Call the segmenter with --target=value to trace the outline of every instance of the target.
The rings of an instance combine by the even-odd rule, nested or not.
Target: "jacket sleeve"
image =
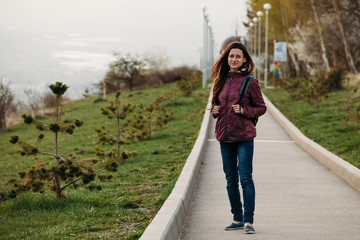
[[[251,83],[248,91],[250,95],[250,99],[251,103],[247,108],[244,108],[244,112],[243,114],[246,118],[250,118],[259,117],[265,113],[266,111],[266,106],[263,98],[261,93],[260,84],[259,86],[258,80],[254,79]]]

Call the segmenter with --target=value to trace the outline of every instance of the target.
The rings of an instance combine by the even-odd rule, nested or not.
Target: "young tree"
[[[104,166],[97,170],[92,166],[99,162],[93,158],[89,158],[76,161],[76,156],[71,154],[67,156],[61,155],[59,151],[58,134],[63,133],[72,134],[77,127],[81,127],[83,123],[81,120],[77,119],[73,122],[66,121],[66,122],[61,121],[61,107],[62,97],[67,90],[68,86],[60,82],[49,86],[55,97],[55,108],[53,121],[48,124],[43,123],[42,121],[36,120],[30,115],[22,114],[25,124],[33,124],[39,131],[53,132],[55,143],[55,153],[42,152],[39,146],[40,143],[45,136],[42,134],[38,135],[34,145],[22,141],[18,135],[11,136],[10,143],[19,145],[21,149],[20,152],[21,155],[34,156],[36,161],[40,163],[25,172],[19,172],[20,177],[25,178],[25,182],[14,184],[15,188],[6,193],[0,193],[0,200],[6,200],[26,191],[44,192],[44,187],[47,181],[51,180],[50,190],[56,193],[57,199],[66,198],[62,191],[66,188],[81,180],[84,185],[89,183],[94,180],[97,172],[106,169],[110,171],[116,171],[118,164],[105,162]],[[39,160],[38,155],[44,155],[54,157],[55,163],[46,163]]]
[[[330,67],[328,59],[326,53],[326,49],[323,36],[321,29],[320,22],[317,11],[315,5],[314,0],[311,0],[311,3],[315,19],[316,23],[316,26],[318,30],[319,37],[321,48],[321,53],[325,67],[325,69],[327,72],[330,71]]]
[[[14,96],[11,90],[10,86],[10,82],[5,82],[5,78],[1,78],[0,83],[0,130],[2,129],[6,129],[6,117],[9,112],[10,112],[11,106],[13,102],[14,98]]]
[[[164,107],[158,102],[154,103],[149,103],[146,107],[142,104],[139,105],[140,113],[134,113],[132,118],[128,119],[128,124],[134,128],[132,134],[134,136],[138,139],[143,139],[146,137],[151,140],[152,133],[153,131],[164,128],[165,125],[173,118],[172,113],[168,113]]]
[[[84,98],[87,98],[91,96],[91,94],[89,88],[85,88],[84,92],[82,94]]]
[[[104,126],[95,129],[98,134],[98,142],[102,145],[108,144],[112,145],[116,144],[116,148],[109,151],[107,151],[103,148],[97,148],[97,155],[100,157],[109,159],[113,164],[120,164],[123,160],[128,158],[128,157],[136,155],[136,153],[127,151],[124,150],[120,151],[120,145],[129,144],[129,139],[131,138],[128,134],[127,128],[127,124],[125,123],[120,127],[120,121],[126,118],[134,109],[136,105],[129,104],[125,105],[124,103],[121,107],[121,101],[120,99],[121,91],[117,91],[115,95],[114,101],[110,101],[110,105],[100,109],[103,115],[110,119],[116,119],[117,127],[116,135],[115,136]]]
[[[343,44],[347,62],[353,73],[358,74],[358,72],[354,64],[353,58],[351,53],[350,52],[349,48],[345,35],[342,23],[341,23],[339,11],[336,3],[335,0],[331,0],[332,4],[334,8],[336,20],[337,23],[339,28]]]

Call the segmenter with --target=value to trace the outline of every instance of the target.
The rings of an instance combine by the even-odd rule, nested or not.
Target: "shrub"
[[[151,74],[150,79],[152,85],[156,85],[169,83],[181,80],[183,78],[191,74],[194,70],[194,69],[187,66],[180,66],[182,67],[171,68],[173,69],[168,69],[164,71],[158,71]]]
[[[197,70],[193,70],[190,74],[184,76],[181,80],[177,82],[177,87],[184,96],[190,96],[193,91],[200,85],[201,85],[201,78],[202,74],[201,71]]]
[[[341,89],[342,87],[342,83],[345,78],[346,72],[345,73],[345,68],[342,66],[338,66],[336,67],[331,69],[328,73],[326,77],[327,87],[328,90],[332,90]]]
[[[318,109],[320,108],[320,104],[323,98],[327,96],[328,89],[327,86],[327,82],[324,74],[320,72],[316,79],[301,78],[291,79],[286,79],[286,81],[282,81],[281,86],[286,89],[291,97],[295,99],[302,99],[310,104],[315,103]]]

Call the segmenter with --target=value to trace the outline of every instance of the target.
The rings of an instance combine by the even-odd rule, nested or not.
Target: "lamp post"
[[[213,32],[211,26],[209,26],[209,34],[210,32],[209,37],[209,68],[213,65],[214,61],[214,37]],[[209,78],[211,77],[211,73],[210,73],[209,73]],[[211,69],[208,70],[210,71],[208,72],[212,72],[211,71]]]
[[[207,55],[208,49],[207,45],[208,41],[208,32],[207,34],[208,28],[208,19],[206,13],[206,6],[205,6],[202,8],[203,12],[203,18],[204,16],[203,23],[203,50],[202,69],[202,87],[205,88],[207,80],[207,59],[208,59]]]
[[[212,64],[212,48],[213,50],[212,44],[213,46],[212,41],[213,43],[212,38],[212,30],[211,26],[208,25],[208,47],[207,52],[208,50],[207,57],[208,55],[207,68],[207,80],[211,78],[211,69],[210,71]]]
[[[260,82],[261,76],[261,68],[262,62],[261,45],[261,17],[263,16],[263,12],[259,11],[257,13],[259,26],[258,31],[258,60],[259,58],[258,66],[259,64],[258,71],[258,79]]]
[[[257,29],[257,23],[258,19],[255,17],[253,18],[254,28],[254,51],[253,56],[254,54],[254,59],[256,59],[256,49],[257,41],[256,37]],[[255,63],[254,76],[256,76],[257,63],[256,65]]]
[[[271,5],[269,3],[265,3],[263,7],[264,7],[266,15],[266,19],[265,36],[265,60],[264,77],[264,85],[265,89],[267,87],[268,65],[268,15],[270,8],[271,10]]]
[[[254,48],[253,37],[251,37],[251,53],[253,56],[254,52]],[[249,25],[252,29],[254,26],[255,25],[251,22],[250,21]]]

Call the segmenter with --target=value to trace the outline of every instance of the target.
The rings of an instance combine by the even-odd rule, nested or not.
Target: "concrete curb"
[[[196,141],[179,177],[171,193],[152,221],[146,229],[140,239],[143,240],[155,240],[162,239],[166,240],[177,239],[180,232],[188,209],[190,205],[192,194],[195,184],[200,166],[201,161],[200,161],[203,150],[206,144],[207,134],[210,118],[210,111],[206,109],[210,108],[211,93],[208,102],[203,119],[200,131]]]
[[[264,94],[263,96],[268,110],[271,114],[296,143],[311,155],[323,165],[336,174],[342,178],[350,185],[357,190],[360,191],[360,170],[346,161],[330,152],[315,142],[311,140],[301,133],[301,131],[294,126],[268,99]]]

